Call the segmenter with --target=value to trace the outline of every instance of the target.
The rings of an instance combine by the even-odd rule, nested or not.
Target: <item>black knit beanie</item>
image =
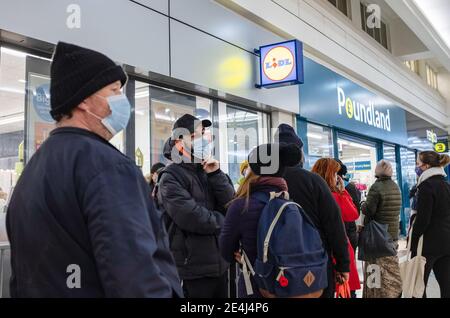
[[[278,128],[275,134],[275,141],[282,143],[293,144],[297,145],[300,149],[302,149],[304,145],[302,139],[298,136],[293,127],[290,126],[286,124],[281,124]]]
[[[294,144],[281,143],[277,144],[264,144],[259,146],[252,150],[248,157],[249,166],[255,174],[260,176],[283,177],[286,167],[296,166],[300,162],[302,154],[300,148]],[[261,168],[266,167],[266,172]],[[278,157],[274,157],[277,155],[278,150]]]
[[[122,85],[126,85],[127,77],[121,66],[116,65],[110,58],[98,52],[71,44],[59,42],[56,47],[51,66],[51,85],[50,89],[51,99],[51,114],[54,119],[59,115],[67,114],[73,109],[79,105],[82,101],[108,85],[120,80]]]

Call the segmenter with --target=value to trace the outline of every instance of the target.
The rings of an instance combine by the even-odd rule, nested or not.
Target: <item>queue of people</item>
[[[276,143],[261,145],[251,151],[240,169],[241,177],[236,190],[231,179],[221,170],[220,163],[211,156],[211,144],[204,134],[213,123],[187,114],[178,119],[164,148],[164,156],[171,163],[154,165],[147,182],[136,164],[107,142],[127,126],[131,111],[130,103],[120,90],[128,79],[123,70],[107,57],[97,52],[66,43],[58,43],[54,56],[51,71],[51,115],[57,122],[57,127],[28,163],[12,195],[7,214],[7,228],[12,254],[11,292],[13,297],[153,297],[228,298],[228,269],[236,262],[241,269],[238,284],[238,297],[274,298],[281,297],[333,298],[342,286],[347,286],[353,298],[362,287],[357,268],[358,231],[355,223],[362,213],[366,218],[387,225],[389,234],[397,248],[401,197],[400,190],[392,179],[393,169],[389,162],[381,160],[374,172],[378,180],[371,187],[364,203],[354,185],[348,182],[345,164],[331,157],[318,160],[310,172],[303,168],[303,142],[290,125],[279,125],[275,138]],[[443,168],[450,164],[450,157],[432,152],[421,152],[417,161],[418,184],[412,196],[416,201],[416,216],[411,234],[412,250],[416,250],[419,239],[423,237],[423,253],[427,260],[424,279],[426,283],[433,269],[441,289],[441,297],[450,297],[450,186]],[[398,256],[389,256],[370,260],[365,266],[378,265],[381,269],[381,287],[374,289],[363,283],[363,297],[401,297],[402,289]],[[270,156],[271,162],[262,160],[260,152]],[[284,242],[277,241],[278,237],[289,238]]]

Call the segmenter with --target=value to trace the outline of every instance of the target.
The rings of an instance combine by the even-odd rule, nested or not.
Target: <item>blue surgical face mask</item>
[[[419,176],[420,177],[423,173],[424,171],[420,168],[422,167],[416,167],[415,171],[418,177]]]
[[[193,156],[199,159],[203,160],[207,160],[211,157],[212,149],[211,143],[205,138],[203,137],[201,138],[197,138],[193,140],[192,148],[193,150]]]
[[[131,114],[131,106],[128,99],[125,95],[121,94],[122,95],[114,95],[107,98],[99,95],[95,95],[107,100],[109,106],[111,111],[111,114],[103,119],[96,115],[88,111],[88,113],[100,120],[102,123],[113,136],[116,135],[127,127]]]

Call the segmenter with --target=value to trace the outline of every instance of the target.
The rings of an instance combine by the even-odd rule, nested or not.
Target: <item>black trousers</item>
[[[228,271],[221,276],[216,278],[211,278],[207,277],[198,279],[190,280],[183,280],[183,286],[184,296],[187,298],[228,298]]]
[[[427,285],[431,271],[433,270],[434,273],[440,288],[441,298],[450,298],[450,255],[436,257],[426,257],[427,261],[425,268],[425,275],[424,279],[425,281],[425,285]],[[424,298],[428,297],[427,296],[425,291]]]
[[[328,264],[327,268],[328,286],[323,292],[321,298],[334,298],[335,294],[336,280],[334,272],[334,267],[332,263],[331,257],[329,256]]]

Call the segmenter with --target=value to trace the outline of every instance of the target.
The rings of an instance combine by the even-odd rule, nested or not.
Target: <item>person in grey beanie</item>
[[[362,213],[366,216],[363,223],[367,224],[370,220],[374,220],[379,223],[388,225],[388,232],[398,247],[399,229],[399,222],[402,203],[402,199],[400,190],[397,184],[392,180],[393,170],[392,164],[386,160],[381,160],[377,165],[375,171],[376,181],[371,187],[369,191],[365,202],[362,206]],[[365,263],[365,269],[372,265],[378,266],[381,271],[381,288],[372,288],[367,282],[368,277],[365,277],[365,282],[363,290],[363,298],[400,298],[402,291],[402,282],[400,274],[399,259],[396,255],[371,260]]]
[[[67,43],[59,43],[56,47],[51,68],[51,115],[57,121],[56,128],[27,164],[15,188],[7,213],[7,230],[11,245],[12,277],[10,287],[12,296],[23,298],[81,298],[124,297],[182,297],[181,283],[168,244],[167,235],[149,194],[150,188],[135,162],[116,149],[108,140],[126,128],[130,117],[131,105],[121,90],[128,79],[123,69],[106,56],[98,52]]]

